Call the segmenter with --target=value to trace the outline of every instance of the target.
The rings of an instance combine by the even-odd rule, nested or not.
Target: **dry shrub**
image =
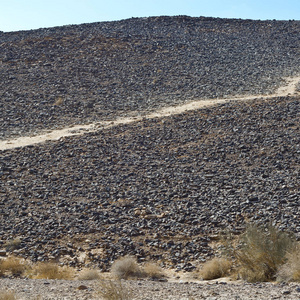
[[[211,280],[223,277],[227,275],[228,275],[230,269],[232,265],[232,264],[229,260],[222,258],[213,258],[213,259],[207,262],[203,265],[201,270],[199,272],[199,276],[204,280]]]
[[[0,278],[4,277],[4,270],[2,266],[2,261],[0,261]]]
[[[145,276],[150,278],[153,279],[160,279],[160,278],[164,277],[163,270],[157,265],[153,263],[146,263],[143,269],[143,272]]]
[[[296,86],[296,92],[300,92],[300,81],[299,81]]]
[[[19,238],[14,238],[16,239],[12,239],[5,242],[4,246],[7,251],[12,251],[20,248],[21,243],[21,239]]]
[[[69,280],[73,278],[74,273],[72,269],[68,267],[60,267],[56,264],[52,263],[38,263],[33,267],[31,277],[34,279],[60,279]]]
[[[78,276],[78,280],[91,280],[100,279],[100,276],[99,271],[95,270],[85,269],[80,272]]]
[[[286,255],[287,261],[287,262],[280,267],[278,272],[277,275],[277,279],[280,281],[293,281],[300,282],[300,244],[298,243],[291,252],[290,252]]]
[[[110,300],[128,300],[132,299],[132,297],[130,291],[122,285],[121,281],[102,280],[100,281],[99,282],[99,287],[97,291],[96,292],[97,295],[101,297],[101,299]]]
[[[5,291],[1,290],[3,291],[0,290],[0,300],[15,300],[17,299],[14,292],[9,291]]]
[[[115,261],[112,266],[111,271],[118,279],[124,279],[141,277],[142,276],[142,272],[138,265],[136,261],[133,257],[124,257]]]
[[[58,97],[57,98],[54,104],[52,105],[56,106],[59,106],[63,104],[64,103],[64,99],[60,96]]]
[[[250,225],[246,230],[244,234],[241,235],[238,246],[233,249],[232,253],[239,267],[239,272],[242,278],[250,282],[267,281],[274,280],[279,267],[285,263],[287,252],[293,248],[294,240],[291,235],[280,231],[272,225],[264,226]]]
[[[23,275],[25,271],[27,271],[29,267],[26,263],[19,259],[15,257],[11,256],[6,259],[1,261],[0,264],[0,272],[2,275],[9,274],[13,276],[18,276],[18,277]]]

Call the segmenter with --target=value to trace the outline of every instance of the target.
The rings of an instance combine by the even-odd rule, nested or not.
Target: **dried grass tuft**
[[[21,239],[17,237],[17,238],[9,240],[5,242],[4,246],[7,251],[12,251],[20,248],[21,243]]]
[[[156,280],[164,277],[163,270],[157,265],[153,263],[146,263],[143,269],[144,276],[148,277],[148,278]]]
[[[232,264],[229,260],[222,258],[213,258],[213,259],[209,261],[204,264],[199,272],[199,276],[204,280],[211,280],[223,277],[229,274],[230,269],[232,265]]]
[[[52,263],[38,263],[33,267],[32,272],[30,277],[34,279],[60,279],[69,280],[73,278],[74,276],[74,272],[71,268],[67,267],[61,267],[56,264]]]
[[[8,291],[6,291],[0,290],[0,300],[15,300],[17,299],[14,292]]]
[[[243,279],[249,282],[253,282],[272,281],[276,279],[276,275],[279,269],[286,261],[286,255],[294,246],[294,237],[290,234],[281,231],[271,225],[265,226],[251,225],[246,228],[245,233],[240,236],[237,246],[231,246],[230,255],[234,258],[237,265],[239,274]]]
[[[300,282],[300,244],[298,243],[291,252],[290,252],[286,255],[287,261],[287,262],[280,267],[278,272],[277,275],[277,280],[289,282],[290,281]]]
[[[20,259],[13,256],[12,256],[5,259],[0,262],[0,274],[2,274],[2,276],[6,274],[11,275],[17,277],[21,276],[27,271],[29,267],[25,262]]]
[[[122,285],[121,281],[101,280],[100,279],[98,288],[96,292],[96,295],[101,297],[101,299],[108,300],[131,300],[132,298],[131,292],[126,288]]]
[[[133,257],[124,257],[115,261],[112,266],[111,271],[113,275],[114,275],[119,279],[137,278],[142,276],[142,272],[136,261]]]
[[[78,280],[93,280],[100,279],[100,275],[98,270],[93,269],[91,270],[89,269],[85,269],[81,271],[78,276]]]
[[[64,99],[60,96],[58,97],[57,98],[54,104],[52,105],[56,106],[59,106],[63,104],[64,103]]]

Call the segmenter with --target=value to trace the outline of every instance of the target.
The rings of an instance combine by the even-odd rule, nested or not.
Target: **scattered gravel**
[[[233,283],[217,282],[209,283],[197,282],[166,282],[144,281],[122,281],[123,288],[131,292],[131,300],[154,300],[159,299],[168,300],[187,300],[196,299],[217,300],[222,299],[226,300],[231,299],[241,300],[260,299],[289,299],[298,300],[300,296],[300,286],[296,284],[282,284],[264,283],[250,284],[238,282]],[[98,299],[95,292],[100,289],[96,282],[87,281],[39,280],[0,279],[0,289],[10,290],[14,290],[19,300],[30,300],[35,299],[48,300],[53,299],[68,300],[79,299],[81,300]],[[80,290],[80,286],[85,289]]]

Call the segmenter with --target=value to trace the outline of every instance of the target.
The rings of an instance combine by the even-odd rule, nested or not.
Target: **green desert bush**
[[[116,276],[119,279],[137,278],[142,276],[143,274],[142,270],[141,270],[136,261],[133,257],[126,256],[115,261],[112,266],[111,270],[112,274]]]
[[[240,237],[237,246],[232,246],[230,250],[231,255],[235,260],[238,267],[238,271],[241,277],[249,282],[268,281],[274,280],[279,269],[286,261],[286,255],[294,246],[294,239],[292,235],[281,231],[271,225],[263,226],[253,225],[249,225],[244,233]]]
[[[229,274],[230,269],[232,265],[232,263],[228,260],[224,258],[213,258],[212,260],[208,261],[204,264],[199,272],[199,276],[204,280],[211,280],[223,277]]]
[[[287,281],[285,282],[293,281],[300,282],[300,243],[296,244],[293,250],[287,253],[286,258],[287,259],[286,263],[281,266],[277,274],[277,280],[282,281]]]

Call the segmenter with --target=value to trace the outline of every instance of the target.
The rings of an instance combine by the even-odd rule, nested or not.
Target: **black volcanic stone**
[[[300,21],[258,21],[179,16],[171,17],[136,18],[114,22],[106,22],[6,33],[0,34],[1,49],[0,64],[0,139],[38,133],[42,130],[111,119],[129,114],[138,114],[200,98],[216,98],[239,94],[265,94],[274,90],[282,83],[282,77],[299,74],[299,43]]]
[[[128,253],[144,259],[165,260],[172,266],[187,270],[191,267],[187,263],[196,259],[206,260],[214,254],[209,244],[221,231],[228,230],[234,233],[240,233],[247,220],[260,223],[270,221],[283,230],[292,231],[299,235],[300,217],[298,204],[300,197],[298,186],[300,157],[299,146],[299,120],[300,112],[299,97],[282,97],[268,100],[257,100],[240,103],[229,103],[160,119],[146,120],[76,137],[62,139],[34,146],[0,152],[1,186],[0,191],[0,229],[3,241],[18,236],[22,241],[21,255],[36,260],[47,259],[46,253],[57,258],[70,253],[75,257],[84,251],[91,251],[91,246],[98,240],[96,248],[102,249],[101,257],[89,254],[90,259],[104,270],[109,268],[111,261]],[[70,243],[79,247],[74,251],[67,250]],[[74,265],[81,265],[74,257]]]

